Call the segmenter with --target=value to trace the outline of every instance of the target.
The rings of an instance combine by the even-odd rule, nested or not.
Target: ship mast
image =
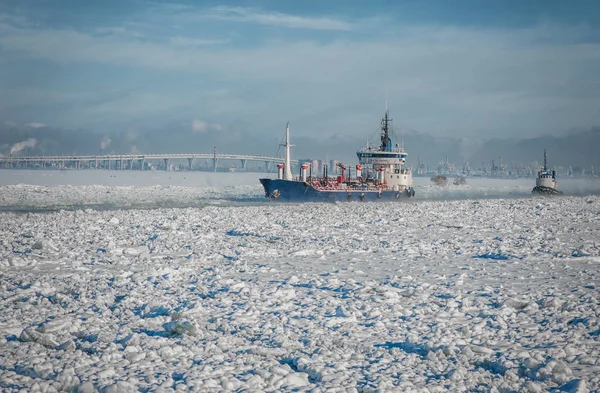
[[[292,180],[292,175],[290,165],[290,146],[289,135],[289,121],[286,125],[286,131],[285,152],[285,163],[284,176],[284,180]]]
[[[546,171],[547,169],[547,164],[546,153],[546,149],[544,149],[544,165],[543,170]]]
[[[389,124],[391,121],[391,119],[389,119],[389,115],[387,107],[387,99],[386,102],[386,108],[385,115],[381,122],[381,143],[380,150],[383,151],[391,151],[391,141],[389,137]]]

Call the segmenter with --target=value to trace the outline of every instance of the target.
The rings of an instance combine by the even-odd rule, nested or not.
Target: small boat
[[[466,178],[457,174],[453,181],[453,185],[459,186],[462,185],[466,185],[467,183]]]
[[[537,173],[536,184],[531,193],[537,194],[552,195],[559,195],[563,193],[558,190],[558,184],[556,180],[556,171],[552,170],[548,170],[547,165],[546,150],[544,150],[544,164]]]
[[[259,179],[264,189],[266,197],[272,200],[287,201],[368,201],[395,200],[414,197],[415,191],[413,187],[412,170],[405,167],[407,154],[403,147],[397,144],[393,146],[390,134],[390,125],[391,121],[387,109],[381,123],[381,143],[378,148],[365,146],[357,152],[359,164],[355,166],[354,177],[351,176],[350,167],[340,163],[336,164],[341,170],[341,174],[336,177],[329,177],[327,171],[327,166],[324,166],[324,172],[322,176],[313,176],[313,171],[310,163],[300,163],[300,177],[293,178],[290,167],[290,157],[289,122],[286,126],[285,153],[285,163],[278,164],[278,174],[277,179],[264,178]]]
[[[447,177],[442,175],[438,175],[431,176],[430,180],[436,185],[443,186],[447,185]]]

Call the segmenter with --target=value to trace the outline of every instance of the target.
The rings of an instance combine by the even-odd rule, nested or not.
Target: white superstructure
[[[365,168],[367,178],[374,177],[374,179],[387,187],[395,191],[404,191],[413,188],[412,169],[405,167],[407,154],[403,146],[396,144],[394,145],[390,137],[390,126],[391,120],[387,108],[386,109],[385,115],[381,122],[381,145],[377,148],[366,146],[357,152],[357,156],[360,164]]]
[[[552,171],[547,169],[546,150],[544,150],[544,165],[540,169],[537,174],[536,183],[536,187],[543,187],[555,189],[559,186],[556,180],[556,172],[552,170]]]
[[[547,165],[546,154],[546,150],[544,150],[544,164],[537,173],[536,184],[532,191],[534,193],[555,195],[558,194],[562,194],[562,192],[558,190],[558,184],[556,180],[556,171],[547,169]]]

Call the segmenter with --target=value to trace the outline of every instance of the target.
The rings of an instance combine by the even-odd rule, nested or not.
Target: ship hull
[[[266,197],[278,201],[301,202],[317,202],[366,201],[395,201],[409,198],[414,196],[414,189],[410,188],[408,191],[376,190],[359,190],[355,189],[341,190],[317,190],[308,183],[300,181],[262,178],[260,181],[264,188]]]
[[[539,186],[535,186],[532,191],[532,193],[536,194],[549,195],[560,195],[563,193],[562,192],[556,189],[551,187]]]

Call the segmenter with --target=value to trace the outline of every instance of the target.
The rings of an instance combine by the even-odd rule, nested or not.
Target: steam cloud
[[[196,119],[194,119],[192,123],[192,131],[194,132],[201,133],[205,133],[210,130],[215,130],[219,131],[223,128],[218,124],[209,123],[205,121]]]
[[[10,152],[11,155],[16,153],[24,149],[29,147],[32,148],[36,146],[37,142],[37,140],[33,138],[28,138],[27,140],[20,142],[14,144],[11,149]]]
[[[111,138],[110,138],[106,136],[102,139],[101,144],[101,149],[103,150],[107,148],[109,146],[111,142]]]
[[[25,123],[25,126],[32,128],[41,128],[46,127],[46,125],[42,123],[34,122],[30,122],[32,123]]]

